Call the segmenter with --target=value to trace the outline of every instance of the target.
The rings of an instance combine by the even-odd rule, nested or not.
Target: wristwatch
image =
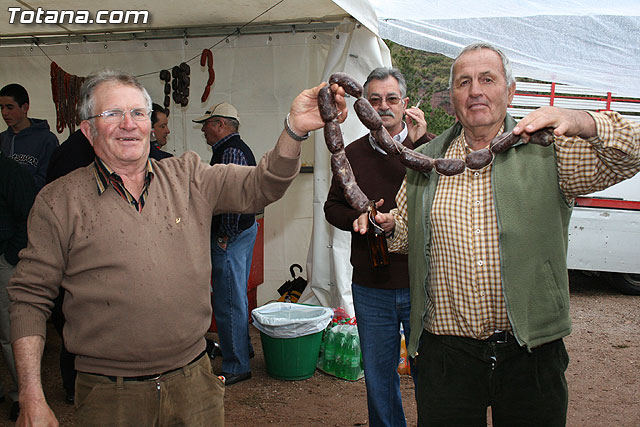
[[[284,121],[284,128],[287,134],[293,139],[298,142],[301,142],[309,138],[310,134],[309,132],[303,135],[299,135],[294,132],[291,128],[289,122],[289,113],[288,113]]]

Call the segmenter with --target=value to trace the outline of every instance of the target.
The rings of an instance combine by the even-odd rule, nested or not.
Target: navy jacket
[[[0,134],[0,150],[8,157],[13,159],[22,165],[30,172],[34,179],[36,187],[38,191],[45,185],[49,160],[53,152],[58,145],[58,138],[49,130],[49,126],[46,120],[36,119],[30,119],[32,125],[15,134],[11,128],[9,128]]]
[[[10,264],[16,265],[19,259],[17,253],[27,245],[27,233],[26,228],[28,215],[36,195],[36,190],[33,178],[26,169],[15,161],[5,156],[0,151],[0,252]]]

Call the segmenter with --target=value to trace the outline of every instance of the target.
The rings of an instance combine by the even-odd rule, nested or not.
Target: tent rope
[[[234,31],[225,36],[221,38],[221,40],[214,44],[208,49],[214,49],[218,45],[224,41],[227,40],[235,34],[238,38],[241,34],[241,30],[255,21],[285,1],[286,0],[280,0],[262,12],[252,19],[241,26],[236,28]],[[33,44],[49,59],[51,63],[55,62],[42,48],[38,42],[38,41],[34,39]],[[144,77],[155,74],[159,73],[159,70],[155,71],[137,75],[134,76],[137,78]],[[198,54],[184,62],[188,63],[200,57],[200,52]]]
[[[252,19],[241,26],[236,28],[234,31],[221,38],[218,42],[208,48],[208,49],[212,50],[218,45],[224,41],[235,35],[239,37],[242,29],[249,25],[285,1],[286,0],[280,0],[262,12]],[[146,73],[134,76],[138,78],[156,74],[160,71],[154,71],[152,72]],[[198,54],[193,57],[183,62],[189,63],[200,57],[202,55]]]

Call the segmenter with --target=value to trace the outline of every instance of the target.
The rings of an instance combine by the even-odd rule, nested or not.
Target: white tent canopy
[[[410,47],[455,57],[462,47],[478,41],[487,41],[502,49],[510,59],[515,75],[617,93],[622,96],[640,97],[640,3],[636,0],[618,0],[610,2],[598,0],[538,0],[516,1],[492,0],[481,1],[473,0],[424,0],[419,2],[408,0],[372,0],[380,21],[379,26],[380,36]]]

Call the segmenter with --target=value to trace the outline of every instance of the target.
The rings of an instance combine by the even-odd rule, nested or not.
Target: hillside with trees
[[[455,121],[451,104],[449,100],[448,87],[449,73],[453,60],[443,55],[412,49],[385,39],[385,42],[391,51],[392,64],[402,72],[407,82],[407,95],[410,99],[408,104],[412,106],[420,102],[419,108],[424,111],[428,129],[432,133],[439,134],[452,125]]]

